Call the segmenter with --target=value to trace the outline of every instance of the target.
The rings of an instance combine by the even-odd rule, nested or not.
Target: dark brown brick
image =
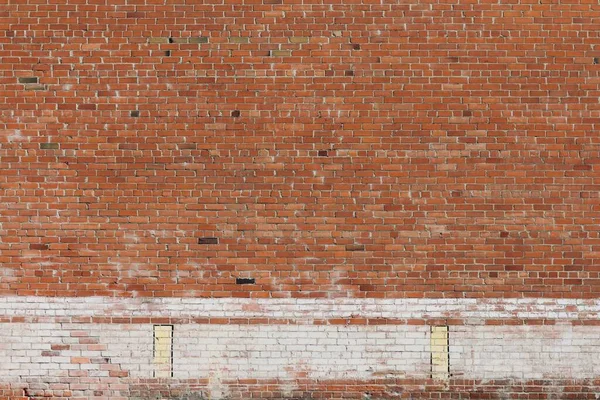
[[[365,250],[365,246],[361,244],[348,244],[350,245],[346,245],[346,251],[363,251]]]
[[[38,83],[38,78],[36,77],[19,77],[18,79],[19,83],[24,84]]]
[[[198,239],[198,244],[218,244],[219,242],[218,238],[214,237],[203,237]]]

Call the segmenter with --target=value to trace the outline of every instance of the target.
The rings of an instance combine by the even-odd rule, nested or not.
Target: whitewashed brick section
[[[502,379],[506,378],[525,379],[538,379],[554,377],[583,379],[600,377],[600,327],[563,325],[548,326],[522,325],[514,326],[507,325],[503,326],[452,326],[450,332],[450,357],[451,371],[455,377],[464,377],[470,379]]]
[[[154,367],[152,363],[153,357],[153,326],[149,324],[102,324],[99,332],[95,325],[92,333],[97,333],[102,344],[106,344],[107,348],[102,354],[110,358],[112,364],[119,365],[121,369],[128,371],[130,376],[134,378],[145,378],[152,377]]]
[[[27,323],[1,323],[0,328],[0,379],[5,381],[9,378],[30,377],[68,376],[71,370],[96,370],[94,376],[108,376],[108,369],[102,370],[102,365],[109,363],[121,370],[128,370],[131,377],[151,377],[152,342],[151,325],[89,324],[49,324]],[[67,350],[52,350],[53,345],[69,346]],[[80,359],[90,359],[88,363]]]
[[[208,325],[187,324],[174,326],[174,378],[207,378],[217,373],[224,378],[270,378],[293,379],[297,373],[302,372],[315,379],[352,378],[367,378],[377,373],[426,377],[430,369],[429,328],[425,326],[397,325],[379,326],[267,325]],[[0,324],[0,380],[7,381],[23,378],[68,376],[73,370],[93,371],[92,376],[107,377],[110,369],[127,371],[132,378],[151,378],[153,374],[152,352],[153,326],[149,324]],[[53,351],[52,345],[69,345],[68,349]],[[51,356],[43,356],[44,352],[52,352]],[[116,368],[104,368],[109,363]]]
[[[460,318],[465,324],[449,325],[449,360],[451,376],[472,379],[490,379],[595,378],[600,375],[600,327],[569,323],[579,319],[598,319],[600,300],[511,299],[317,299],[149,299],[0,297],[0,317],[32,317],[37,323],[0,323],[0,380],[5,382],[73,376],[73,370],[87,371],[89,377],[107,377],[112,370],[132,378],[153,378],[153,325],[148,323],[71,323],[72,317],[172,317],[184,322],[174,324],[173,359],[174,378],[209,378],[213,380],[243,378],[295,380],[300,372],[313,379],[363,379],[386,376],[424,377],[431,373],[431,338],[428,325],[342,325],[338,319],[351,318],[437,319]],[[197,324],[192,318],[232,318],[272,318],[289,322],[276,324]],[[554,319],[555,325],[485,325],[485,319],[510,319]],[[326,323],[328,318],[338,318],[335,325]]]
[[[429,327],[404,325],[376,326],[277,325],[200,325],[189,324],[175,326],[174,355],[174,378],[194,378],[212,375],[212,371],[228,371],[228,378],[268,378],[291,379],[298,373],[306,372],[309,378],[320,379],[353,378],[368,378],[377,373],[425,377],[430,373]]]
[[[6,317],[27,315],[33,317],[52,319],[56,317],[112,317],[203,318],[207,317],[228,318],[289,318],[308,323],[316,319],[362,317],[373,318],[418,319],[463,318],[467,323],[480,324],[486,319],[505,319],[509,318],[573,320],[584,319],[600,319],[600,299],[414,299],[378,299],[350,298],[328,299],[296,299],[292,298],[272,299],[224,298],[217,299],[195,298],[123,298],[101,297],[67,298],[41,297],[12,297],[0,297],[0,316]]]
[[[69,361],[70,357],[42,357],[42,351],[49,351],[51,344],[68,342],[68,332],[61,330],[60,324],[15,324],[1,323],[0,328],[0,378],[17,378],[22,376],[35,377],[65,373],[66,369],[60,368],[64,363]]]

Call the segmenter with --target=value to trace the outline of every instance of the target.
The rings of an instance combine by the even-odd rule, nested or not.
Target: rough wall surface
[[[59,0],[0,0],[0,399],[76,398],[121,399],[377,398],[600,398],[600,73],[600,7],[596,0],[305,0]]]

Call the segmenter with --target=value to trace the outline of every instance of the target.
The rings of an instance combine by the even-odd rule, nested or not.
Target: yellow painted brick
[[[433,326],[431,329],[430,343],[431,357],[431,370],[433,379],[440,379],[444,380],[449,379],[449,360],[448,337],[448,326]]]
[[[171,377],[172,371],[172,343],[173,327],[168,325],[158,325],[154,327],[154,346],[153,363],[155,367],[154,370],[154,376],[160,378]]]
[[[154,337],[157,338],[163,338],[167,337],[170,338],[172,334],[172,326],[168,325],[158,325],[154,327]]]

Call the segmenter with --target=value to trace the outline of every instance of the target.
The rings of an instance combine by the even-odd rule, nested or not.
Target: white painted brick
[[[358,312],[363,317],[379,317],[383,315],[395,318],[442,318],[453,314],[466,318],[510,318],[516,315],[526,318],[542,318],[552,316],[561,319],[576,319],[584,314],[589,318],[597,318],[600,311],[600,300],[563,299],[559,300],[533,299],[397,299],[393,300],[365,299],[259,299],[255,300],[243,299],[205,299],[191,298],[179,299],[165,298],[143,299],[95,298],[72,298],[67,302],[60,298],[31,297],[26,298],[8,298],[0,304],[1,315],[17,315],[21,309],[33,316],[48,316],[48,310],[59,311],[70,316],[127,316],[188,317],[203,316],[234,317],[274,317],[308,319],[319,318],[347,317]],[[248,311],[245,307],[248,303],[257,305],[257,311]],[[565,312],[566,306],[574,307],[573,311]]]
[[[377,338],[367,339],[366,331],[373,330],[369,327],[317,326],[261,326],[260,330],[254,326],[238,326],[228,332],[228,340],[220,340],[219,345],[206,346],[212,351],[191,351],[185,347],[190,346],[199,341],[190,339],[196,337],[201,338],[209,327],[193,325],[182,325],[174,342],[174,366],[175,376],[188,377],[193,376],[192,370],[202,363],[202,359],[210,359],[209,363],[213,368],[218,365],[231,371],[232,377],[267,377],[274,372],[276,377],[293,379],[284,368],[272,368],[270,367],[288,365],[292,367],[302,360],[311,377],[342,376],[348,371],[362,371],[366,371],[365,362],[365,345],[356,345],[351,338],[344,339],[344,345],[339,345],[337,336],[349,337],[351,332],[355,337],[360,337],[363,342],[368,342],[380,351],[373,356],[381,358],[390,358],[389,352],[385,351],[384,345],[378,344]],[[256,357],[235,360],[236,352],[244,348],[251,351]],[[419,366],[407,364],[408,369],[414,372],[426,373],[426,365]],[[390,330],[394,329],[400,334],[407,329],[415,329],[414,327],[394,326]],[[262,340],[254,336],[264,336],[264,332],[271,340]],[[240,346],[239,342],[248,342],[245,346]],[[267,363],[259,359],[260,357],[268,359]],[[358,329],[365,329],[361,333]]]
[[[537,379],[550,376],[563,377],[591,378],[600,375],[600,354],[598,348],[589,349],[589,343],[597,343],[600,347],[600,331],[595,327],[560,325],[562,326],[463,326],[450,334],[450,357],[453,371],[464,374],[474,379],[496,379],[509,377],[518,377],[524,379]],[[586,347],[574,343],[587,343]]]
[[[597,326],[571,326],[571,320],[580,318],[597,319],[600,315],[600,300],[506,299],[278,299],[158,299],[77,298],[69,299],[41,298],[0,298],[0,316],[23,315],[46,317],[57,315],[68,317],[96,316],[141,317],[278,317],[295,319],[296,325],[201,325],[190,323],[175,325],[173,372],[176,378],[203,378],[219,373],[222,378],[266,378],[295,379],[292,372],[300,367],[313,379],[368,378],[376,371],[394,370],[407,376],[427,376],[430,371],[429,327],[405,325],[312,325],[314,318],[347,318],[354,314],[364,317],[421,318],[457,317],[479,325],[485,318],[556,318],[558,323],[552,326],[516,325],[487,326],[481,325],[450,326],[450,372],[469,379],[498,379],[510,377],[529,379],[548,377],[569,378],[592,378],[600,375],[600,337]],[[108,369],[101,369],[99,364],[71,364],[71,357],[108,357],[113,365],[126,371],[134,378],[151,378],[153,373],[152,356],[152,324],[78,324],[44,322],[27,324],[0,324],[0,380],[28,379],[59,380],[61,375],[86,371],[95,379],[108,376]],[[96,339],[107,349],[91,350],[72,335],[73,331],[86,333],[87,337]],[[41,356],[42,351],[49,351],[52,344],[71,344],[72,350],[62,350],[58,356]]]

